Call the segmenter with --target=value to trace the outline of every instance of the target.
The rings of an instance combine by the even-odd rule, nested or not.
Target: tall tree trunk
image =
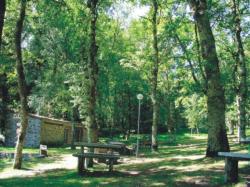
[[[211,29],[210,22],[208,16],[207,4],[206,0],[190,0],[190,5],[194,12],[194,18],[197,24],[200,41],[201,50],[203,59],[205,63],[205,71],[208,83],[207,94],[208,121],[208,142],[207,147],[206,156],[211,157],[217,156],[219,151],[229,151],[229,146],[226,132],[225,121],[225,99],[223,87],[220,82],[220,78],[219,61],[217,55],[214,37]]]
[[[242,28],[241,27],[241,20],[240,18],[241,14],[239,8],[239,1],[236,2],[236,0],[232,0],[233,4],[232,9],[233,7],[234,24],[235,40],[237,47],[237,55],[236,59],[237,67],[237,71],[239,84],[237,92],[237,97],[238,119],[239,130],[238,134],[239,136],[239,140],[241,139],[245,139],[246,137],[246,121],[247,123],[246,117],[246,113],[247,93],[247,72],[246,63],[243,44],[242,42],[241,35]]]
[[[153,151],[157,151],[158,149],[157,130],[158,132],[158,110],[157,91],[158,72],[159,62],[159,53],[158,46],[157,27],[157,20],[158,8],[158,4],[157,0],[154,0],[152,1],[153,5],[153,10],[152,25],[153,29],[152,30],[153,36],[153,40],[154,58],[154,62],[152,73],[152,93],[151,97],[153,109],[153,113],[152,130],[152,149]]]
[[[89,85],[88,112],[88,141],[91,142],[96,142],[97,140],[97,133],[96,114],[96,106],[97,88],[98,68],[97,59],[96,61],[97,55],[98,47],[96,43],[96,31],[97,11],[97,6],[98,0],[89,0],[88,2],[88,6],[90,10],[91,21],[90,30],[90,37],[89,56],[88,61],[89,59],[88,66]]]
[[[168,111],[169,109],[168,113],[167,124],[168,132],[172,134],[173,132],[174,134],[175,126],[174,113],[175,109],[175,105],[174,101],[170,100],[168,102]]]
[[[98,0],[88,0],[87,4],[89,9],[90,9],[91,22],[90,27],[90,33],[89,37],[90,41],[89,51],[88,64],[88,68],[89,88],[88,93],[89,91],[88,100],[88,115],[87,119],[88,135],[88,142],[97,142],[98,140],[98,128],[96,118],[96,106],[97,88],[98,68],[97,59],[96,61],[97,55],[98,47],[96,43],[96,23],[98,15],[97,14],[97,6]],[[88,164],[89,168],[93,166],[93,159],[89,159]],[[95,150],[91,149],[89,150],[92,152]]]
[[[128,110],[129,108],[128,115],[128,121],[129,119],[128,124],[127,135],[126,140],[128,140],[130,138],[131,128],[133,122],[132,115],[133,111],[131,99],[131,93],[129,89],[128,94],[128,98],[129,96],[128,101]]]
[[[6,126],[8,113],[8,106],[7,108],[9,96],[8,95],[7,78],[7,74],[5,73],[0,73],[0,134],[6,135],[5,134],[6,130]]]
[[[21,169],[22,161],[22,151],[23,149],[26,132],[26,130],[28,126],[28,114],[27,93],[27,89],[25,77],[23,64],[22,59],[21,38],[25,16],[26,4],[26,0],[21,0],[21,7],[19,17],[17,21],[15,35],[16,58],[16,67],[18,79],[18,83],[19,93],[21,105],[21,125],[16,146],[14,162],[13,168],[16,169]]]
[[[5,134],[5,130],[7,114],[7,110],[8,90],[6,85],[7,83],[7,77],[6,73],[0,73],[0,102],[1,100],[0,107],[0,134]],[[1,60],[2,52],[1,48],[2,46],[2,39],[4,23],[6,7],[6,2],[5,0],[1,0],[0,3],[0,58]]]
[[[2,41],[2,36],[3,32],[4,22],[6,7],[6,2],[5,0],[1,0],[0,3],[0,49],[1,51]]]

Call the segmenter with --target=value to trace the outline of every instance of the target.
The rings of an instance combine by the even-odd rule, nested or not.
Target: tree
[[[207,1],[205,0],[200,0],[196,1],[194,0],[190,0],[190,5],[194,12],[194,18],[197,25],[197,29],[200,40],[200,45],[201,49],[202,57],[204,61],[205,71],[208,83],[207,88],[207,92],[208,126],[208,142],[207,147],[206,156],[211,157],[217,156],[219,151],[229,151],[229,146],[227,137],[226,133],[225,120],[225,99],[223,87],[220,82],[219,58],[218,60],[216,49],[214,37],[211,29]]]
[[[97,14],[97,8],[98,0],[89,0],[88,3],[88,7],[90,11],[90,18],[91,24],[90,22],[89,46],[88,67],[88,108],[87,110],[88,114],[87,118],[88,132],[88,141],[91,142],[97,142],[97,131],[98,129],[96,119],[96,107],[97,87],[98,72],[97,55],[98,47],[96,43],[96,23],[98,15]]]
[[[0,3],[0,50],[1,48],[2,40],[2,36],[4,24],[5,13],[6,9],[6,1],[5,0],[1,0]]]
[[[158,11],[158,4],[157,0],[153,0],[152,3],[153,5],[152,10],[153,8],[152,20],[152,24],[153,44],[153,48],[154,52],[153,57],[153,63],[151,83],[151,97],[153,108],[152,135],[152,150],[155,151],[158,149],[157,135],[158,117],[158,110],[157,91],[158,78],[159,60],[158,40],[157,33],[157,27],[158,21],[157,17]]]
[[[4,134],[6,122],[7,104],[7,91],[6,82],[7,76],[6,78],[6,73],[0,71],[0,102],[1,100],[0,107],[1,112],[0,117],[0,134],[2,133]],[[0,63],[3,63],[2,50],[2,39],[4,23],[6,7],[6,2],[7,1],[4,0],[0,1]]]
[[[28,113],[27,92],[27,88],[23,65],[22,52],[21,44],[22,40],[22,34],[25,17],[26,7],[27,1],[25,0],[21,0],[20,3],[20,10],[19,17],[16,24],[15,37],[16,60],[16,67],[18,79],[18,86],[20,99],[21,109],[21,114],[20,112],[21,120],[21,124],[17,142],[16,146],[14,162],[13,167],[15,169],[21,169],[22,163],[22,151],[23,149],[26,132],[26,130],[28,126]]]
[[[241,23],[240,2],[241,1],[232,0],[232,9],[233,15],[235,40],[237,48],[236,57],[236,63],[238,79],[239,84],[237,90],[237,97],[238,119],[238,126],[239,126],[238,130],[238,134],[239,140],[242,139],[246,138],[246,122],[247,124],[246,115],[247,94],[247,71],[245,55],[243,44],[241,36],[241,30],[242,32]]]

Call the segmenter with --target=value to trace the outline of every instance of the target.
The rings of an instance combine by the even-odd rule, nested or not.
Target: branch
[[[205,87],[207,90],[208,81],[207,83],[207,78],[204,71],[202,67],[201,58],[200,43],[198,35],[198,31],[197,28],[198,30],[196,23],[195,26],[195,39],[197,50],[198,56],[197,54],[198,65],[202,76],[204,81],[205,81]]]

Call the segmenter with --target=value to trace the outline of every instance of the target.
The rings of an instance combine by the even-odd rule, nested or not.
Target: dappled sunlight
[[[96,163],[94,167],[85,172],[83,176],[78,176],[76,168],[77,163],[77,159],[70,154],[70,150],[54,149],[50,151],[51,155],[47,158],[39,159],[33,159],[24,161],[24,167],[29,169],[19,170],[11,170],[11,160],[1,160],[0,164],[5,167],[0,172],[0,183],[4,182],[8,186],[13,186],[13,184],[20,186],[30,186],[35,182],[43,186],[48,186],[52,184],[56,186],[84,186],[88,187],[101,186],[111,187],[122,186],[182,186],[186,187],[193,186],[224,186],[224,159],[220,158],[206,158],[205,153],[206,143],[199,140],[192,139],[188,145],[189,137],[186,139],[182,139],[182,145],[173,146],[165,145],[159,147],[159,151],[153,153],[149,150],[140,150],[139,158],[132,156],[122,156],[118,164],[114,165],[114,172],[107,172],[107,166],[103,163]],[[239,171],[241,180],[246,181],[249,174],[249,162],[239,162]],[[246,145],[232,144],[232,150],[236,150],[246,152],[247,148]]]
[[[173,156],[170,158],[179,159],[184,159],[187,160],[185,159],[190,160],[195,160],[204,158],[204,155],[188,155],[190,156],[176,155],[178,156]]]
[[[124,164],[128,165],[133,164],[142,164],[151,163],[160,162],[166,159],[160,158],[147,158],[143,157],[143,158],[138,157],[140,158],[130,157],[126,157],[128,158],[124,158],[121,160]]]
[[[156,183],[152,183],[151,186],[166,186],[166,183],[160,182],[154,182]]]
[[[76,168],[77,164],[77,159],[71,155],[65,155],[62,157],[56,157],[56,159],[53,158],[55,157],[42,158],[38,160],[42,162],[40,163],[33,164],[32,161],[24,161],[24,166],[29,166],[30,169],[13,170],[14,169],[8,168],[5,169],[1,172],[0,179],[15,177],[28,177],[41,174],[46,172],[50,170],[65,169],[72,169]],[[52,164],[51,162],[52,159]]]

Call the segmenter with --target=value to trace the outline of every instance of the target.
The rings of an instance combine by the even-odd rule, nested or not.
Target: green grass
[[[51,154],[63,154],[70,153],[72,152],[69,147],[63,148],[56,148],[52,147],[54,148],[49,148]],[[23,151],[23,153],[28,153],[35,154],[39,153],[39,148],[24,148]],[[0,147],[0,152],[13,153],[14,153],[15,149],[14,147]]]
[[[111,173],[103,170],[107,170],[106,166],[102,165],[97,165],[83,176],[77,176],[76,169],[72,170],[62,169],[51,170],[36,176],[21,178],[16,177],[7,179],[0,180],[0,186],[23,186],[27,187],[32,186],[78,186],[95,187],[99,186],[110,187],[125,187],[136,186],[140,187],[157,186],[221,186],[232,186],[230,185],[224,185],[224,160],[219,158],[215,159],[207,158],[203,157],[206,147],[206,135],[204,134],[191,136],[189,133],[184,133],[180,135],[176,135],[174,143],[167,140],[173,137],[166,135],[160,135],[159,138],[160,147],[158,152],[151,152],[148,150],[141,151],[140,159],[145,159],[145,162],[135,163],[129,163],[115,166],[115,171]],[[33,159],[28,161],[24,161],[24,168],[33,170],[40,163],[53,163],[64,155],[73,153],[70,149],[62,148],[49,148],[50,157],[43,159]],[[231,185],[234,186],[245,186],[246,178],[250,172],[250,168],[248,163],[240,163],[239,171],[240,177],[240,182],[236,185]],[[241,145],[231,142],[231,147],[233,151],[248,151],[249,147],[245,145]],[[3,159],[0,162],[0,176],[2,171],[11,167],[11,160]],[[128,144],[135,143],[136,137],[132,136],[130,141],[124,141]],[[24,149],[28,152],[37,152],[37,149]],[[13,151],[13,148],[7,148],[7,151]],[[1,148],[0,151],[2,151],[6,148]],[[114,140],[120,140],[118,137]]]

